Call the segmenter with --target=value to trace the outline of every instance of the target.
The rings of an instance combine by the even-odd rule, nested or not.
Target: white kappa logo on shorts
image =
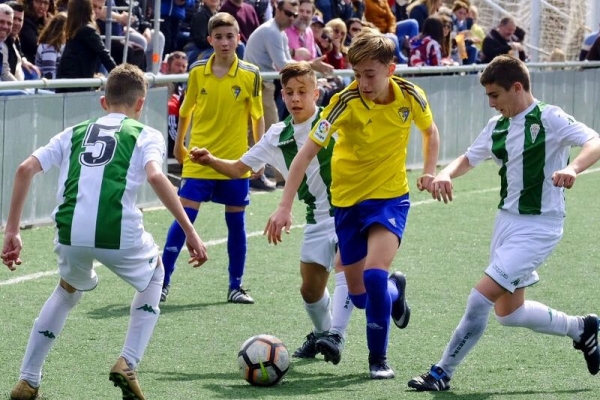
[[[319,123],[314,133],[314,137],[319,141],[323,143],[327,139],[331,125],[327,120],[323,119]]]

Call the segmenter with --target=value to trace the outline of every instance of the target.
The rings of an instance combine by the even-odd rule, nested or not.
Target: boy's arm
[[[21,265],[20,253],[22,248],[22,244],[20,236],[20,221],[24,205],[34,175],[42,171],[42,167],[38,159],[33,156],[29,156],[24,162],[20,164],[16,172],[14,182],[8,219],[5,231],[4,241],[1,256],[3,262],[11,271],[16,269],[16,265]]]
[[[265,125],[264,116],[262,116],[258,119],[252,118],[252,126],[254,142],[256,143],[261,139],[265,132]]]
[[[191,120],[191,116],[184,117],[180,115],[177,128],[177,134],[174,145],[173,153],[178,162],[182,165],[185,158],[188,154],[188,152],[184,145],[185,139]]]
[[[251,167],[247,165],[240,160],[226,160],[215,157],[206,149],[193,148],[190,152],[189,155],[191,161],[203,165],[211,167],[216,171],[230,178],[235,179],[243,177],[248,172],[252,171]]]
[[[305,176],[305,172],[312,159],[315,157],[322,147],[309,138],[294,158],[290,166],[288,178],[285,185],[281,201],[277,210],[271,215],[263,233],[267,235],[269,243],[277,244],[277,242],[281,242],[281,232],[284,227],[288,234],[292,223],[291,212],[294,197]]]
[[[600,159],[600,138],[596,137],[585,143],[582,147],[582,149],[575,159],[567,165],[567,167],[561,170],[554,172],[552,176],[553,184],[558,187],[564,187],[569,189],[574,185],[577,175],[584,171]]]
[[[448,203],[448,201],[452,201],[452,179],[463,175],[474,168],[469,162],[468,158],[464,155],[461,155],[442,170],[437,175],[431,184],[431,193],[433,198],[439,201],[444,201],[444,203]]]
[[[175,191],[172,185],[168,179],[163,173],[160,164],[155,161],[150,161],[145,164],[145,169],[147,176],[147,180],[157,195],[159,199],[172,214],[180,225],[186,235],[187,245],[191,258],[188,263],[193,263],[193,267],[198,267],[204,263],[208,259],[205,246],[198,235],[185,212]]]
[[[422,131],[423,139],[423,156],[424,162],[422,174],[417,180],[417,186],[420,191],[425,190],[430,191],[430,186],[435,176],[435,175],[439,152],[439,143],[440,141],[438,128],[434,122],[426,130]]]

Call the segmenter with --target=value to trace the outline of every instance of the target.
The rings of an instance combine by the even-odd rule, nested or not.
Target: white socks
[[[135,369],[137,365],[140,361],[147,347],[152,335],[160,313],[159,303],[164,275],[164,270],[162,266],[157,266],[149,285],[143,292],[136,292],[130,308],[130,320],[124,346],[120,355],[125,358],[130,368]]]
[[[468,298],[465,312],[445,350],[441,360],[436,364],[440,367],[451,377],[454,371],[476,344],[484,332],[488,322],[489,314],[492,309],[494,304],[479,292],[473,288]]]
[[[340,336],[345,337],[345,334],[354,305],[348,296],[348,289],[344,272],[339,272],[335,274],[335,288],[333,296],[332,311],[332,322],[330,332],[339,334]]]
[[[326,287],[323,297],[315,303],[304,303],[305,308],[313,324],[314,328],[314,332],[316,336],[320,336],[331,328],[331,322],[332,324],[330,309],[329,311],[330,300],[330,296],[328,291]]]
[[[545,305],[535,301],[525,301],[523,305],[508,316],[502,317],[495,316],[497,320],[501,325],[528,328],[536,332],[547,334],[562,336],[569,336],[574,340],[578,341],[583,332],[584,326],[583,318],[567,315],[563,312],[552,309]]]
[[[27,346],[21,369],[20,379],[25,380],[34,387],[39,387],[41,381],[42,367],[46,357],[56,339],[62,331],[69,313],[81,299],[83,293],[79,291],[73,293],[69,293],[64,289],[59,284],[44,305],[34,323]]]

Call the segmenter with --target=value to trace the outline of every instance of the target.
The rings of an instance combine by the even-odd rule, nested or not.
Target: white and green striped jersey
[[[490,157],[500,166],[499,174],[501,179],[500,195],[501,199],[498,208],[515,214],[542,215],[557,217],[565,217],[564,189],[555,187],[552,182],[552,173],[567,167],[571,146],[581,146],[598,135],[594,130],[579,122],[558,107],[545,104],[536,100],[526,110],[511,119],[500,116],[492,117],[487,125],[465,154],[471,165],[475,166]]]
[[[298,151],[306,141],[313,126],[319,119],[320,110],[318,108],[314,115],[302,124],[292,124],[291,116],[284,121],[272,125],[259,142],[241,157],[241,161],[255,171],[259,170],[268,163],[278,169],[286,180],[289,174],[289,168]],[[299,198],[307,205],[306,218],[307,224],[314,224],[330,218],[333,214],[330,191],[331,179],[331,158],[335,140],[332,139],[331,143],[326,147],[322,148],[317,155],[310,163],[297,193]]]
[[[58,204],[53,213],[57,231],[56,242],[66,245],[112,249],[125,249],[141,246],[144,230],[141,211],[136,207],[137,189],[146,180],[145,165],[154,160],[162,165],[165,155],[165,142],[161,133],[121,114],[110,114],[103,117],[86,121],[65,130],[52,138],[48,144],[32,153],[40,162],[43,171],[47,171],[53,166],[60,167],[57,198]]]

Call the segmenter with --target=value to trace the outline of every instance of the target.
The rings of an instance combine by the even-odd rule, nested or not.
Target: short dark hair
[[[209,19],[208,26],[208,34],[211,35],[213,30],[219,27],[227,26],[228,27],[234,27],[238,34],[240,30],[239,25],[237,21],[231,14],[224,12],[218,12]]]
[[[529,72],[525,64],[517,58],[507,55],[499,55],[492,60],[485,68],[480,78],[480,82],[483,86],[492,84],[496,84],[505,89],[505,90],[509,90],[514,84],[518,82],[522,85],[524,90],[528,92],[530,91],[530,77]]]
[[[298,1],[294,0],[278,0],[277,3],[277,8],[278,10],[282,10],[284,5],[285,4],[287,3],[292,6],[299,6],[299,5]]]
[[[309,80],[313,81],[316,88],[316,75],[314,71],[309,63],[305,61],[301,61],[297,62],[292,62],[288,63],[282,68],[280,72],[281,80],[282,85],[285,86],[292,78],[296,78],[306,76]]]
[[[146,96],[147,88],[147,82],[143,71],[137,66],[130,64],[120,64],[111,71],[108,76],[106,85],[105,94],[106,102],[110,105],[134,106],[138,99]]]
[[[20,12],[24,12],[25,9],[23,5],[20,3],[16,1],[9,1],[5,3],[13,9],[13,11]]]

